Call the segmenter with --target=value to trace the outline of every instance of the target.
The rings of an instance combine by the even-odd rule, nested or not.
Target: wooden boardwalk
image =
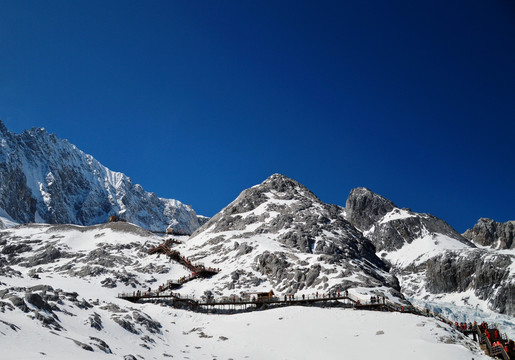
[[[338,293],[316,296],[290,296],[276,297],[276,296],[260,298],[254,297],[240,297],[236,296],[228,297],[223,297],[219,299],[197,299],[193,297],[187,296],[186,297],[172,291],[156,292],[138,292],[118,294],[118,298],[136,303],[151,302],[156,303],[161,302],[176,308],[184,308],[195,311],[202,311],[216,308],[221,310],[244,311],[273,307],[294,306],[312,306],[335,307],[352,307],[361,310],[388,311],[392,312],[394,311],[415,313],[421,316],[422,312],[413,307],[409,306],[402,307],[389,301],[382,297],[376,297],[375,300],[365,302],[347,293],[342,294]]]

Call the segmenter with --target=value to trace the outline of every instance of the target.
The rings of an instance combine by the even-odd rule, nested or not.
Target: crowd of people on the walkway
[[[510,360],[513,359],[515,360],[515,345],[514,341],[507,338],[507,336],[501,336],[497,327],[489,327],[488,323],[484,322],[478,325],[477,322],[472,323],[460,322],[461,323],[455,322],[454,324],[455,328],[465,333],[470,332],[475,332],[477,328],[482,335],[487,339],[491,346],[491,355],[504,359],[503,352],[507,355]]]
[[[463,322],[457,323],[459,322],[455,322],[454,324],[455,328],[464,332],[467,331],[472,331],[473,329],[473,325],[470,321],[469,323]]]

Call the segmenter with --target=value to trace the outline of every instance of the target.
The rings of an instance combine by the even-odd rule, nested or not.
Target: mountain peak
[[[393,202],[375,193],[369,189],[364,187],[359,187],[352,190],[350,193],[346,203],[346,208],[347,220],[349,221],[358,228],[364,231],[369,229],[373,224],[393,209],[397,207]]]
[[[301,194],[305,196],[312,197],[316,197],[312,192],[303,185],[293,179],[283,175],[277,173],[272,175],[268,178],[260,185],[257,186],[262,187],[266,190],[273,190],[279,192]]]
[[[275,173],[268,177],[262,184],[269,184],[272,186],[280,188],[280,187],[287,186],[291,187],[302,186],[302,185],[295,180],[288,177],[284,175],[277,173]]]
[[[270,200],[279,201],[288,201],[299,200],[311,202],[320,202],[320,200],[308,189],[297,181],[280,174],[273,174],[261,183],[243,191],[237,198],[222,211],[227,214],[237,214],[252,211],[264,203]]]
[[[9,133],[8,129],[5,126],[1,119],[0,120],[0,133],[4,135]]]

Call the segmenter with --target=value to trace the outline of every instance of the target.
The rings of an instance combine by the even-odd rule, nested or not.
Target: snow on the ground
[[[131,334],[113,322],[104,321],[104,328],[101,332],[83,325],[87,314],[77,309],[68,309],[75,317],[60,316],[66,332],[50,332],[25,316],[8,316],[15,313],[2,314],[0,319],[17,325],[20,329],[16,331],[0,326],[0,333],[7,346],[2,348],[5,359],[112,359],[131,354],[137,358],[152,359],[174,358],[179,359],[355,359],[376,358],[398,360],[416,359],[420,360],[437,358],[459,360],[490,359],[481,353],[476,345],[448,326],[434,319],[407,314],[337,309],[294,307],[230,315],[200,314],[153,304],[137,305],[129,304],[133,308],[139,308],[163,325],[161,332],[143,344],[140,335]],[[105,342],[114,354],[107,354],[94,346],[91,352],[83,349],[72,340],[88,343],[88,337],[95,337]],[[107,318],[108,314],[104,311],[95,309],[97,313]],[[149,348],[141,347],[141,343]]]
[[[180,312],[175,320],[178,326],[183,327],[182,334],[188,334],[176,343],[191,358],[205,359],[213,357],[221,358],[250,359],[362,359],[379,357],[383,359],[433,359],[437,357],[468,360],[473,356],[480,360],[488,357],[475,354],[462,345],[458,344],[460,335],[433,319],[422,318],[411,315],[336,309],[294,307],[227,316],[215,315],[203,315]],[[166,309],[162,309],[165,316],[174,312]],[[194,325],[197,329],[189,333]]]
[[[395,220],[406,219],[411,217],[415,217],[418,216],[414,213],[405,209],[394,208],[394,209],[385,215],[378,224],[382,224]]]
[[[390,252],[382,252],[378,253],[378,256],[386,260],[397,267],[402,268],[410,265],[414,265],[416,266],[423,263],[431,258],[440,254],[445,250],[452,250],[469,249],[469,246],[443,234],[430,234],[428,233],[414,240],[410,243],[406,243],[403,247],[398,250]]]

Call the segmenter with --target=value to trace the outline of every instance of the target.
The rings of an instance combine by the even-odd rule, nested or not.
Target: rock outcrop
[[[397,207],[393,202],[377,194],[366,188],[359,187],[352,190],[347,199],[345,208],[347,220],[359,229],[363,231],[369,230],[373,225],[381,219],[388,213]]]
[[[503,223],[497,222],[491,219],[486,218],[482,218],[478,220],[478,223],[471,229],[469,229],[462,235],[466,238],[476,244],[499,249],[515,249],[515,221],[510,221]]]

